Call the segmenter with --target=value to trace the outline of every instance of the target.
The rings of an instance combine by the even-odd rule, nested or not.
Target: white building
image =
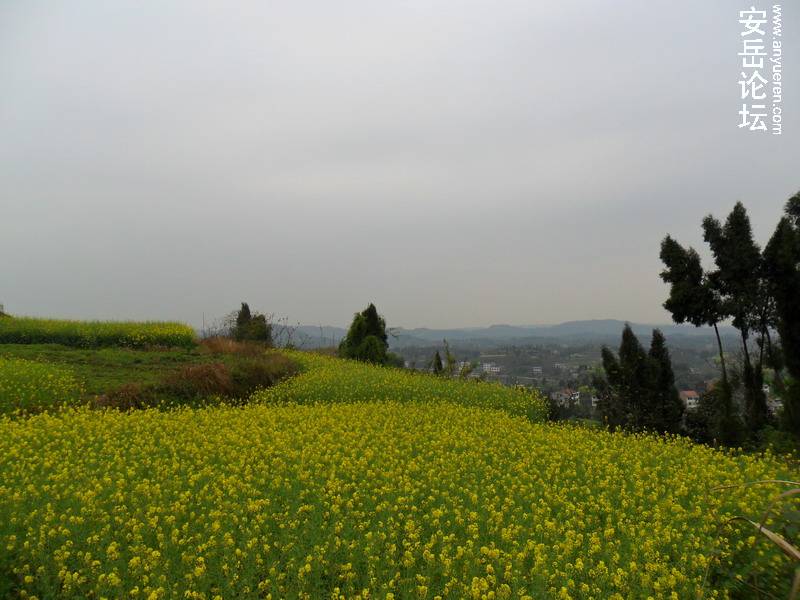
[[[495,375],[499,374],[502,370],[500,366],[499,366],[494,363],[482,363],[481,366],[482,371],[487,374]]]
[[[687,410],[695,410],[699,407],[699,403],[700,399],[699,395],[696,391],[692,390],[684,390],[679,392],[680,397],[684,404]]]

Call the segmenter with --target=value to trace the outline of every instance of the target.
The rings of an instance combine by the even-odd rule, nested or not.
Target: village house
[[[699,395],[696,391],[692,390],[683,390],[678,393],[687,410],[695,410],[699,407],[699,403],[700,399]]]

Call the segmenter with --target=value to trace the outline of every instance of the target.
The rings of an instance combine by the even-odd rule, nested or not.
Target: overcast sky
[[[795,3],[784,3],[784,134],[776,136],[738,130],[740,47],[738,11],[752,2],[462,0],[458,1],[110,2],[6,0],[0,4],[0,300],[11,313],[83,318],[177,319],[196,324],[234,309],[240,300],[300,323],[342,325],[372,300],[392,325],[440,327],[548,323],[596,317],[667,323],[658,255],[660,239],[669,232],[690,245],[702,246],[700,220],[709,211],[723,218],[738,199],[748,206],[759,241],[766,242],[787,198],[800,188],[800,18]]]

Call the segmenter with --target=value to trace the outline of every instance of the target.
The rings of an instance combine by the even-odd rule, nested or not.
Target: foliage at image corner
[[[784,213],[763,252],[755,241],[748,214],[743,204],[738,201],[723,223],[710,214],[702,220],[703,238],[709,246],[714,262],[713,269],[704,270],[697,250],[684,247],[669,235],[662,240],[660,257],[665,267],[660,276],[670,287],[669,296],[664,305],[677,323],[687,322],[697,326],[711,326],[715,331],[722,378],[708,399],[704,410],[708,431],[701,434],[725,445],[757,444],[766,431],[779,427],[800,441],[800,287],[800,191],[786,202]],[[742,365],[728,364],[718,325],[729,319],[739,332]],[[777,419],[770,415],[763,386],[768,368],[774,375],[773,386],[783,405]],[[733,398],[737,386],[743,398],[741,407]],[[704,419],[692,419],[699,428]]]

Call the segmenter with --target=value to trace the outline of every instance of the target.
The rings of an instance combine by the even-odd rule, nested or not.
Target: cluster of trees
[[[231,336],[238,341],[255,341],[264,343],[268,345],[272,345],[272,326],[266,315],[259,313],[251,313],[248,303],[242,302],[241,307],[236,316],[235,322],[231,328]]]
[[[706,271],[696,250],[682,246],[669,235],[662,241],[660,257],[665,266],[660,276],[670,287],[669,297],[664,304],[676,323],[713,326],[716,334],[722,378],[712,394],[707,394],[702,412],[706,417],[710,437],[728,445],[737,445],[747,438],[755,439],[771,419],[764,390],[765,372],[768,368],[773,374],[772,385],[783,401],[780,423],[784,429],[800,438],[800,192],[787,201],[784,214],[764,251],[755,243],[749,218],[743,205],[738,202],[723,223],[709,214],[702,222],[703,233],[714,260],[714,268]],[[738,350],[741,365],[733,371],[724,351],[718,325],[729,320],[739,333],[740,343]],[[741,389],[741,407],[734,399],[734,391]]]
[[[384,365],[402,366],[403,362],[401,357],[388,351],[388,337],[385,319],[379,315],[374,304],[370,303],[367,308],[360,313],[356,313],[346,336],[341,341],[338,348],[338,353],[340,357],[353,359],[370,363]]]
[[[388,338],[385,320],[378,313],[374,304],[370,303],[367,308],[360,313],[356,313],[346,336],[341,340],[338,350],[341,357],[379,364],[387,364]]]
[[[683,405],[676,387],[673,369],[664,336],[658,329],[653,330],[650,350],[646,352],[628,324],[623,331],[621,344],[617,356],[608,348],[602,349],[602,362],[605,376],[596,380],[594,384],[598,392],[598,410],[604,422],[613,429],[620,428],[675,433],[681,431],[683,411]]]

